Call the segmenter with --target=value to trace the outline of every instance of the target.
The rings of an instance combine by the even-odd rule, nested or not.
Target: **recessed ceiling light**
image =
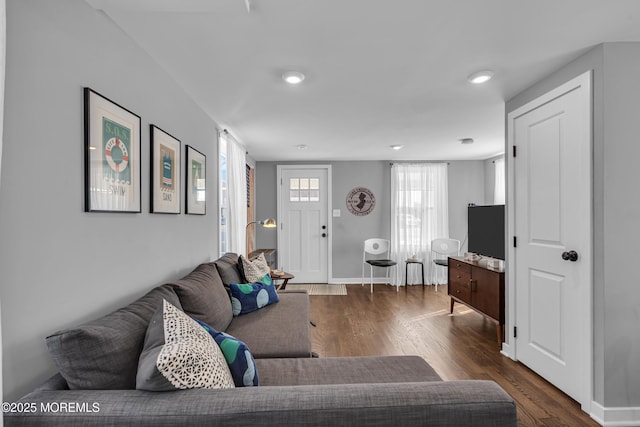
[[[390,148],[397,151],[398,150],[399,150],[403,148],[403,145],[390,145]]]
[[[474,139],[472,138],[463,138],[459,140],[462,144],[470,144],[474,143]]]
[[[298,144],[300,145],[296,145],[296,148],[300,150],[304,150],[308,149],[308,146],[304,144]]]
[[[489,70],[482,70],[484,71],[479,71],[468,76],[468,81],[471,83],[475,84],[479,84],[484,83],[488,81],[492,78],[494,74],[493,71]]]
[[[305,78],[305,75],[300,72],[294,71],[286,71],[282,76],[283,79],[288,83],[293,85],[301,83]]]

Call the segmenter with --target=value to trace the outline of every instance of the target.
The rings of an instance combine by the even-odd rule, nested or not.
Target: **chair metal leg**
[[[394,271],[394,277],[393,275],[395,282],[396,280],[396,292],[399,292],[400,282],[400,280],[398,280],[398,274],[397,263],[394,267],[393,265]]]
[[[373,293],[373,269],[371,265],[370,268],[370,292]]]

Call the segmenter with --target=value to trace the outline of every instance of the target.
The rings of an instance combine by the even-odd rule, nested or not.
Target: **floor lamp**
[[[276,220],[272,218],[267,218],[269,219],[262,220],[258,220],[249,222],[246,226],[246,230],[248,230],[248,227],[253,224],[259,224],[263,226],[265,228],[276,228],[277,226]],[[248,244],[247,247],[247,256],[249,256],[248,249]]]

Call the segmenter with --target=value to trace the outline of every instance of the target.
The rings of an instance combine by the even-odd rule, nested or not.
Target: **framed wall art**
[[[140,160],[141,118],[135,114],[89,88],[84,88],[85,162],[85,212],[141,212],[141,187]]]
[[[159,213],[180,214],[180,186],[181,180],[180,176],[181,156],[181,142],[177,139],[156,126],[152,124],[150,128],[151,152],[150,150],[151,166],[151,213]]]
[[[186,149],[186,214],[206,215],[206,156],[187,144]]]

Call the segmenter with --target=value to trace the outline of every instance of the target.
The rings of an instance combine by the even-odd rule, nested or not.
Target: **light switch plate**
[[[333,217],[339,217],[341,216],[341,212],[340,209],[333,209]]]

